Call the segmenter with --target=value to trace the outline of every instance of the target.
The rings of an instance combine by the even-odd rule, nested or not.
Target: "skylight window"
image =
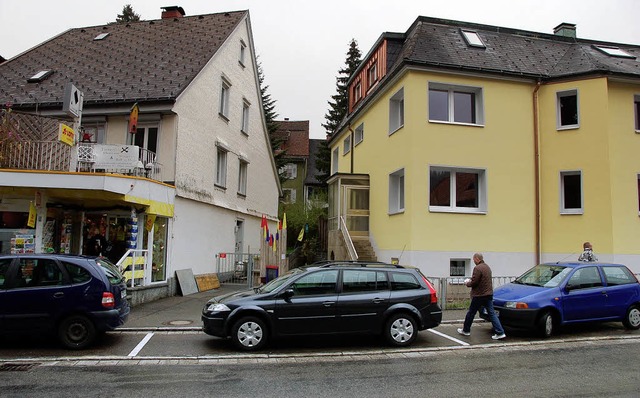
[[[608,55],[616,57],[631,58],[636,58],[636,57],[621,49],[619,47],[609,46],[594,45],[595,48],[604,53]]]
[[[483,42],[477,32],[469,30],[461,30],[461,32],[465,40],[469,46],[482,48],[486,48],[485,44]]]
[[[93,40],[96,41],[105,39],[110,33],[108,32],[106,33],[102,33],[96,36]]]
[[[31,83],[34,82],[40,82],[44,80],[50,75],[54,72],[51,70],[41,70],[27,80],[27,82]]]

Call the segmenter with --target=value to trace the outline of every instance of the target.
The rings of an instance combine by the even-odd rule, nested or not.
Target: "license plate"
[[[121,298],[124,299],[125,299],[127,294],[126,295],[126,290],[124,289],[122,290],[121,291]]]

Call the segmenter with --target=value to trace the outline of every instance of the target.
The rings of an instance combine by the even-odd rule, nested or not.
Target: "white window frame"
[[[369,88],[370,88],[376,84],[378,80],[377,63],[378,62],[374,62],[369,68],[367,72],[368,84]]]
[[[428,107],[428,119],[430,123],[441,123],[472,126],[484,126],[484,101],[483,88],[479,87],[459,85],[435,82],[429,82],[427,95],[429,104]],[[455,93],[462,93],[474,95],[475,107],[475,122],[460,122],[455,120]],[[430,101],[430,94],[432,90],[434,91],[447,92],[447,120],[431,119]]]
[[[404,168],[398,170],[394,172],[389,175],[389,214],[394,214],[403,213],[405,209],[405,172]]]
[[[244,41],[242,40],[240,40],[240,47],[239,60],[239,64],[243,67],[245,67],[246,55],[246,49],[247,47]]]
[[[239,159],[239,163],[238,186],[238,194],[243,196],[247,196],[248,170],[248,161],[241,159]]]
[[[470,259],[462,258],[451,258],[449,268],[449,278],[450,276],[449,284],[456,285],[464,284],[465,275],[466,276],[470,274]],[[459,263],[463,263],[462,267],[458,266],[456,267],[465,269],[463,275],[452,275],[452,272],[453,262]]]
[[[347,135],[344,140],[343,143],[343,156],[347,155],[351,150],[351,135]]]
[[[219,114],[221,116],[228,121],[229,119],[229,99],[230,95],[231,83],[227,79],[223,78],[221,80],[221,91],[220,95]]]
[[[243,101],[242,117],[241,124],[241,132],[247,134],[248,136],[249,128],[249,122],[250,104],[245,98]]]
[[[339,169],[339,147],[336,147],[332,152],[332,156],[331,173],[332,175],[337,173]]]
[[[389,100],[389,135],[390,135],[401,129],[404,125],[404,88],[400,88]]]
[[[357,103],[362,97],[362,86],[361,82],[357,82],[355,86],[354,87],[354,103]]]
[[[291,204],[296,203],[297,197],[297,193],[296,189],[290,188],[283,188],[283,203],[287,203]]]
[[[432,171],[450,172],[450,193],[449,191],[450,202],[450,206],[441,206],[431,205],[430,201],[431,193],[431,183],[428,184],[429,190],[428,189],[429,211],[432,212],[469,213],[476,214],[486,214],[488,206],[487,203],[487,197],[488,187],[486,170],[481,168],[454,167],[446,166],[429,166],[428,176],[430,180]],[[478,182],[477,193],[478,207],[458,207],[456,204],[456,182],[457,173],[473,173],[478,174]]]
[[[228,151],[224,148],[218,145],[217,149],[216,164],[216,178],[215,185],[221,187],[226,188],[227,167],[227,163]]]
[[[281,167],[279,171],[279,173],[283,178],[288,179],[296,179],[297,177],[297,165],[294,163],[287,163]]]
[[[558,91],[556,94],[556,103],[557,125],[557,130],[564,130],[575,129],[580,127],[580,105],[579,94],[577,89],[570,90]],[[562,125],[561,116],[561,99],[570,96],[576,96],[576,113],[577,123],[573,124]]]
[[[560,180],[559,182],[560,186],[560,204],[560,214],[565,214],[569,215],[573,214],[577,214],[579,215],[584,213],[584,186],[582,172],[581,170],[567,170],[559,172]],[[577,175],[580,177],[580,208],[565,208],[565,198],[566,194],[565,189],[565,176],[574,176]]]
[[[364,123],[361,123],[354,131],[354,140],[355,145],[357,145],[363,141],[364,137]]]

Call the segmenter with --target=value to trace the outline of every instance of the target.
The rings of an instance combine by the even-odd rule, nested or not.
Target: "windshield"
[[[572,268],[556,265],[539,265],[532,268],[516,279],[514,283],[536,286],[546,287],[549,288],[558,286],[565,278]]]
[[[95,258],[96,263],[98,264],[105,273],[108,279],[111,284],[118,284],[123,281],[124,278],[118,270],[116,266],[107,260],[103,258]]]
[[[258,293],[268,293],[276,289],[281,286],[289,280],[292,277],[304,271],[300,268],[296,268],[291,270],[285,274],[277,278],[258,288]]]

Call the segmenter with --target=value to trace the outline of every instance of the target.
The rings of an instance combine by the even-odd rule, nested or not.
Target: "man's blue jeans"
[[[464,321],[463,330],[465,332],[470,332],[471,326],[476,314],[480,308],[485,307],[487,310],[488,314],[493,326],[494,332],[497,334],[503,334],[504,330],[497,316],[493,307],[493,296],[482,296],[478,297],[473,297]]]

